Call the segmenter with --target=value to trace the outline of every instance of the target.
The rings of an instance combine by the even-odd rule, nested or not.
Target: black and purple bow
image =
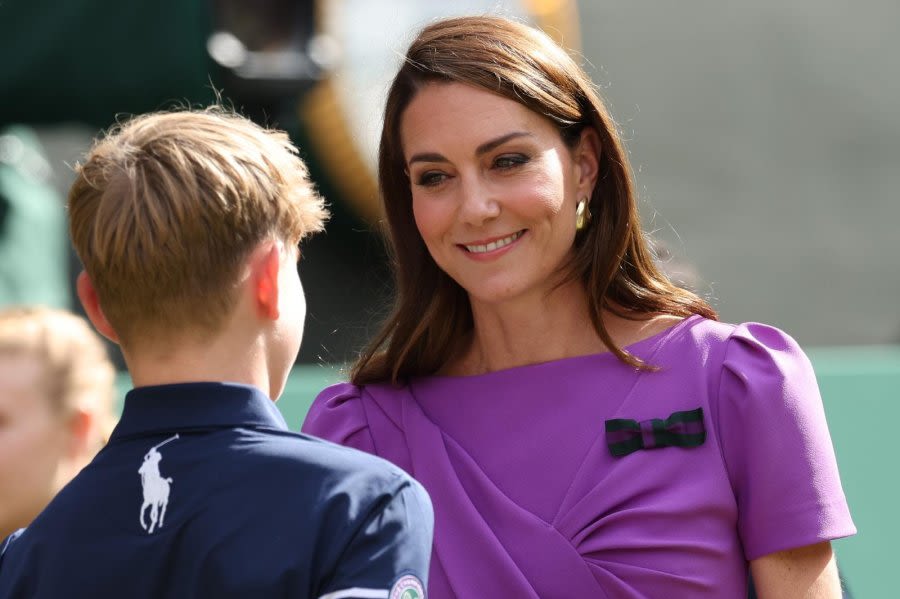
[[[641,449],[650,449],[664,447],[694,447],[704,444],[706,437],[702,407],[693,410],[675,412],[665,419],[654,419],[639,421],[628,419],[612,419],[605,422],[607,443],[612,456],[621,457]]]

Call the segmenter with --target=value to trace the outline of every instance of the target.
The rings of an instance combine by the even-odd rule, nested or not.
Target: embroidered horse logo
[[[143,489],[143,501],[140,512],[140,523],[143,529],[152,535],[154,529],[162,528],[170,493],[170,486],[173,481],[172,477],[162,478],[158,467],[163,455],[157,450],[163,445],[179,438],[179,434],[175,435],[151,448],[145,455],[141,467],[137,470],[141,477],[141,481]],[[145,510],[150,507],[150,519],[149,528],[145,521]]]

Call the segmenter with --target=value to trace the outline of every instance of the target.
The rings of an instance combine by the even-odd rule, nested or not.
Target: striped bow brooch
[[[613,457],[621,457],[642,449],[652,449],[666,447],[696,447],[705,443],[706,435],[702,407],[693,410],[675,412],[665,419],[652,419],[640,421],[628,419],[616,419],[606,420],[605,425],[607,445]]]

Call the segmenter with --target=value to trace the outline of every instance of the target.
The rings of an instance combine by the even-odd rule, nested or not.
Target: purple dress
[[[748,561],[773,552],[854,534],[812,368],[797,344],[782,331],[760,324],[728,325],[693,316],[662,333],[629,346],[629,351],[661,369],[654,372],[636,371],[608,353],[571,358],[468,377],[432,376],[412,379],[407,386],[339,384],[325,389],[315,401],[303,426],[305,432],[382,456],[412,474],[429,492],[435,508],[435,535],[429,590],[431,599],[488,597],[571,598],[746,597]]]

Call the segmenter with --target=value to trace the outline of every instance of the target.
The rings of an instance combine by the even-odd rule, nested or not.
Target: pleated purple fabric
[[[303,431],[378,455],[408,471],[427,488],[435,507],[435,537],[429,588],[431,599],[498,597],[571,598],[741,597],[746,593],[748,561],[766,554],[856,533],[841,486],[819,392],[810,363],[794,341],[781,331],[761,324],[727,325],[694,316],[659,334],[627,348],[660,370],[639,372],[607,353],[566,359],[469,377],[422,377],[402,386],[337,384],[320,393],[304,422]],[[610,453],[604,426],[609,419],[651,420],[702,408],[706,440],[698,447],[650,447],[617,458]]]

